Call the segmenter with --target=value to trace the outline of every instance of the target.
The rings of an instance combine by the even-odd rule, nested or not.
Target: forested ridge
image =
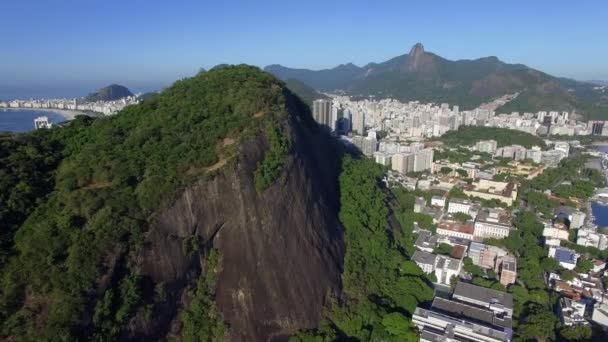
[[[0,335],[20,340],[112,340],[124,336],[124,329],[135,314],[146,317],[163,303],[162,287],[150,290],[157,293],[144,297],[148,284],[137,274],[136,257],[141,249],[144,235],[154,220],[156,210],[172,201],[178,190],[198,179],[212,176],[218,167],[234,162],[238,141],[264,132],[264,122],[276,122],[273,137],[281,143],[280,122],[285,116],[284,87],[275,78],[253,67],[239,66],[219,69],[179,81],[159,95],[127,108],[118,115],[100,119],[78,118],[65,127],[15,136],[2,137],[0,141],[0,221],[2,228],[0,296]],[[267,184],[275,174],[287,143],[282,143],[267,172],[261,172]],[[195,297],[212,296],[211,281],[201,281]],[[214,310],[212,301],[201,297],[198,301],[207,310]],[[184,324],[193,321],[192,315],[184,315]],[[110,266],[111,260],[120,260],[116,269]],[[210,328],[215,336],[222,328]],[[192,336],[186,328],[184,338]],[[193,243],[196,253],[201,246]],[[203,341],[211,336],[198,336]]]
[[[414,262],[410,260],[413,244],[411,232],[414,222],[408,219],[408,213],[414,214],[412,209],[403,203],[395,204],[399,208],[408,208],[409,213],[400,212],[398,218],[401,226],[390,227],[389,220],[391,211],[389,191],[381,186],[383,168],[370,159],[355,159],[347,155],[344,159],[340,179],[341,200],[340,219],[344,227],[346,251],[342,278],[343,284],[343,296],[331,302],[328,306],[325,322],[320,329],[295,335],[293,341],[332,341],[336,339],[360,341],[417,341],[418,337],[410,318],[417,305],[432,300],[433,292],[429,280]]]

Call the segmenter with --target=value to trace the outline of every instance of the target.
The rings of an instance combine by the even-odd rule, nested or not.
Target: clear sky
[[[0,9],[0,94],[42,88],[50,90],[75,92],[78,88],[85,93],[107,83],[121,83],[137,91],[162,87],[181,77],[192,75],[201,67],[208,68],[221,63],[246,63],[261,66],[273,64],[316,69],[332,67],[347,62],[363,65],[369,62],[379,62],[407,52],[419,40],[427,49],[449,59],[466,59],[494,55],[507,62],[522,63],[555,75],[575,78],[608,80],[608,0],[574,1],[551,0],[467,1],[407,1],[309,0],[305,1],[221,0],[177,1],[133,0],[3,0]]]

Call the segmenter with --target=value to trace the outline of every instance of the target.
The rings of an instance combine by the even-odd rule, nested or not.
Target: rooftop
[[[461,233],[470,234],[472,235],[474,232],[474,225],[469,223],[465,224],[457,223],[459,222],[442,221],[437,225],[437,229],[440,229],[452,231]]]
[[[498,209],[493,208],[480,211],[476,219],[477,222],[496,224],[511,227],[512,225],[511,215],[507,211],[503,209]]]
[[[512,324],[511,318],[498,316],[491,310],[486,309],[459,302],[438,297],[433,300],[432,307],[434,309],[447,313],[456,318],[460,318],[461,317],[470,319],[478,323],[488,325],[492,327],[511,328]]]
[[[455,204],[461,204],[468,205],[472,204],[472,202],[466,199],[456,198],[450,198],[449,203],[450,201],[450,204],[454,203]]]
[[[412,255],[412,260],[417,263],[434,265],[437,257],[437,255],[427,252],[421,251],[417,251]]]
[[[436,246],[438,241],[438,237],[433,235],[428,231],[422,230],[421,230],[420,229],[418,237],[415,243],[415,246],[419,248],[429,248],[434,249]]]
[[[574,251],[564,248],[556,248],[555,251],[554,258],[560,262],[575,264],[576,262],[576,254]]]
[[[477,324],[468,320],[454,318],[447,314],[436,311],[427,310],[417,307],[414,313],[414,316],[436,319],[441,321],[448,322],[448,326],[453,326],[464,327],[465,329],[469,329],[479,334],[491,337],[500,341],[504,341],[506,342],[510,340],[510,334],[499,330],[490,328],[485,325]],[[430,336],[436,335],[438,334],[432,334]]]
[[[461,281],[457,283],[455,290],[453,295],[487,303],[501,304],[506,308],[513,309],[513,298],[511,294],[482,287],[466,283]]]
[[[456,271],[459,270],[460,266],[460,260],[445,256],[441,255],[437,255],[437,261],[436,268],[439,269],[448,269]]]
[[[509,256],[507,256],[503,258],[502,267],[503,272],[505,270],[513,272],[516,272],[517,268],[516,264],[516,260],[515,257]]]

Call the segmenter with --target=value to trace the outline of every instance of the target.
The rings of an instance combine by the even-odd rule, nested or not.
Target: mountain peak
[[[412,48],[409,54],[407,61],[405,65],[405,70],[408,72],[415,72],[432,73],[436,71],[435,63],[432,55],[424,53],[424,46],[420,43],[416,43]]]
[[[410,57],[414,57],[415,58],[425,53],[424,47],[422,43],[418,42],[411,48],[409,55]]]

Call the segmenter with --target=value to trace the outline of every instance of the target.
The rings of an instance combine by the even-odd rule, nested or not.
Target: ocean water
[[[0,109],[0,132],[10,132],[19,133],[31,131],[35,129],[34,124],[34,119],[41,116],[47,116],[52,123],[55,124],[65,121],[65,118],[59,113],[48,111],[13,109]]]

